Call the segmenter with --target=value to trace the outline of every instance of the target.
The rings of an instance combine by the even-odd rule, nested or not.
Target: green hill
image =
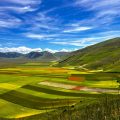
[[[82,66],[89,69],[100,69],[116,71],[120,71],[120,38],[113,38],[115,39],[111,39],[94,45],[90,46],[87,47],[76,51],[71,53],[69,57],[68,58],[63,60],[64,61],[60,61],[58,65],[61,66],[72,66],[70,65],[75,66]]]

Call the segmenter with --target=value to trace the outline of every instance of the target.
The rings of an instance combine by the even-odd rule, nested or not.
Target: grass
[[[43,113],[47,111],[43,110],[38,110],[25,107],[19,105],[6,101],[2,99],[0,99],[0,107],[2,110],[0,112],[0,118],[5,118],[3,117],[10,118],[19,118],[33,115]],[[5,106],[7,107],[4,107]]]
[[[54,108],[62,107],[67,105],[67,101],[69,100],[65,99],[53,99],[55,100],[51,99],[46,98],[48,99],[46,99],[42,97],[39,97],[28,94],[21,92],[23,93],[16,91],[11,91],[9,92],[4,94],[0,96],[1,98],[10,102],[21,105],[22,106],[30,108],[35,109],[41,110],[46,108],[49,109],[54,109],[52,108],[54,105]],[[70,102],[72,104],[76,102],[76,99],[71,99]]]

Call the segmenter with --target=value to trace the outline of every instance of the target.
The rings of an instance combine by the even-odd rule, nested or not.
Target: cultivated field
[[[99,72],[97,71],[92,72],[87,70],[85,71],[77,70],[73,68],[69,67],[63,68],[52,67],[51,63],[27,63],[11,68],[4,68],[0,69],[0,120],[55,120],[66,120],[71,113],[68,113],[72,111],[73,116],[77,116],[75,115],[78,114],[78,110],[80,109],[83,116],[85,112],[81,110],[90,105],[96,105],[102,100],[104,104],[104,99],[109,98],[109,100],[107,103],[112,104],[110,103],[114,100],[117,104],[118,111],[114,114],[113,112],[112,116],[118,120],[119,118],[120,107],[119,96],[119,85],[117,81],[120,77],[120,74],[116,73]],[[73,120],[77,120],[77,118],[71,118]],[[91,106],[87,109],[91,109]],[[66,113],[63,116],[64,111]],[[94,106],[95,109],[99,109],[97,108]],[[78,117],[81,114],[77,115]]]

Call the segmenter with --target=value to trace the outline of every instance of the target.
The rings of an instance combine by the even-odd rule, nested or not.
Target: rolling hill
[[[90,46],[87,47],[76,51],[71,53],[69,57],[59,62],[58,66],[79,66],[77,67],[81,66],[89,69],[102,69],[107,70],[120,71],[120,38],[116,38],[108,40],[107,40],[97,44]]]

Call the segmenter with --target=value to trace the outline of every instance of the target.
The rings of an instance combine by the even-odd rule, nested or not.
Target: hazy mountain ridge
[[[5,52],[7,53],[0,52],[0,57],[7,58],[14,58],[22,56],[23,54],[15,52]]]
[[[69,54],[69,52],[59,52],[53,53],[46,51],[40,52],[36,52],[35,51],[25,54],[14,52],[5,52],[7,53],[0,52],[0,59],[29,59],[33,60],[48,61],[59,60],[63,58]]]
[[[73,65],[74,66],[83,66],[89,69],[109,69],[120,70],[120,38],[113,38],[115,39],[111,39],[94,45],[86,47],[86,48],[72,52],[68,58],[62,61],[60,61],[58,65],[61,66]]]

